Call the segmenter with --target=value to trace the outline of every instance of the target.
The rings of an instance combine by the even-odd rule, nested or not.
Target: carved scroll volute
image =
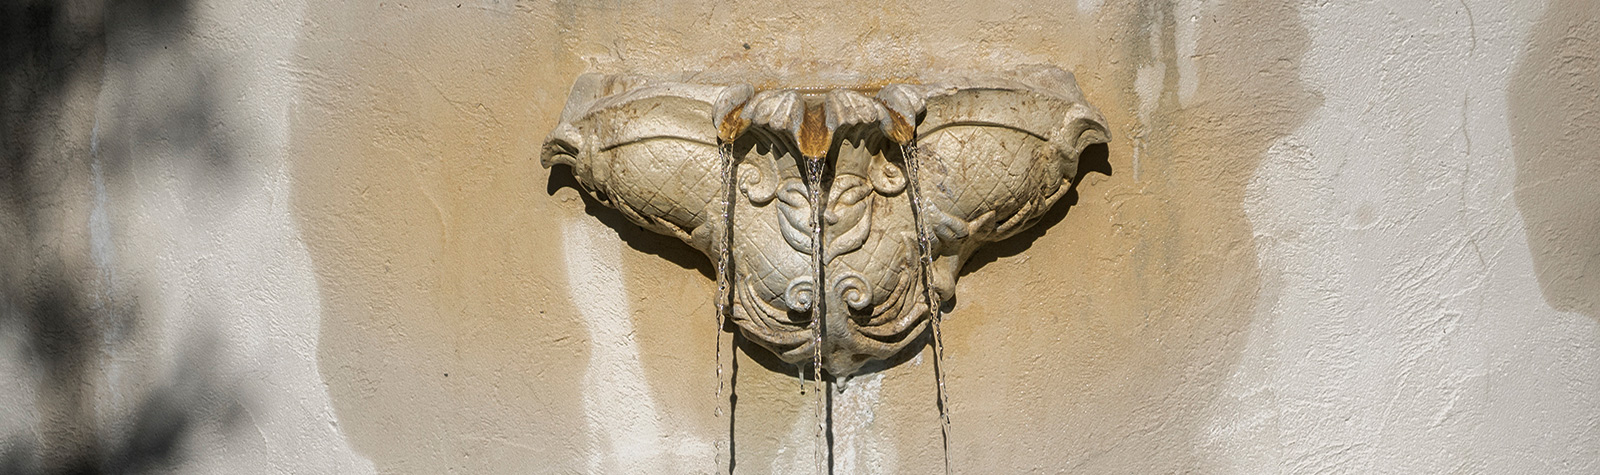
[[[730,150],[738,164],[737,193],[733,208],[733,238],[732,257],[734,281],[733,320],[751,340],[769,349],[787,363],[810,359],[812,336],[809,312],[821,296],[821,290],[814,282],[810,254],[811,205],[799,166],[800,155],[795,138],[803,119],[804,105],[796,92],[779,90],[759,92],[722,120],[744,126],[723,138],[732,141]]]
[[[812,359],[814,343],[809,329],[811,306],[822,303],[826,335],[821,340],[824,365],[832,375],[851,375],[865,362],[889,358],[914,341],[927,315],[927,306],[917,298],[921,290],[910,204],[903,193],[907,182],[901,151],[911,133],[911,125],[875,98],[847,89],[807,95],[789,89],[757,93],[741,112],[739,119],[749,127],[732,148],[740,164],[741,188],[749,199],[738,203],[733,215],[735,275],[747,279],[734,305],[734,321],[758,342],[792,364]],[[800,161],[825,154],[830,165],[823,192],[821,286],[813,282],[811,230],[813,211]],[[747,182],[742,176],[763,177],[775,174],[776,191],[769,207],[761,204],[765,194],[759,180]],[[775,246],[774,233],[789,247]]]
[[[825,212],[826,246],[824,274],[828,282],[827,337],[824,341],[825,366],[832,375],[851,375],[867,362],[890,358],[915,341],[925,325],[929,307],[923,302],[914,219],[906,190],[907,180],[903,151],[911,136],[909,122],[878,99],[854,91],[839,90],[828,93],[826,122],[834,137],[834,171]]]

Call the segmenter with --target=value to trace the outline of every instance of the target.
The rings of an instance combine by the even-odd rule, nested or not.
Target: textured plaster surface
[[[63,62],[78,73],[39,107],[6,112],[6,146],[26,145],[31,154],[6,162],[0,182],[0,277],[0,468],[69,466],[82,452],[112,459],[153,421],[177,421],[180,473],[520,473],[711,472],[733,452],[739,473],[813,471],[812,399],[780,365],[723,347],[722,372],[738,403],[719,416],[712,266],[682,243],[636,228],[537,164],[540,141],[556,122],[570,83],[581,72],[765,71],[771,78],[898,80],[928,69],[980,69],[1049,62],[1070,70],[1113,128],[1105,166],[1034,229],[973,256],[944,325],[955,472],[1220,473],[1592,473],[1600,469],[1600,335],[1596,214],[1597,11],[1585,0],[1334,2],[994,2],[964,4],[519,2],[201,2],[184,7],[176,34],[116,15],[104,40]],[[835,466],[847,473],[931,473],[942,464],[930,353],[854,380],[834,398]],[[93,24],[99,10],[74,5],[73,22]]]
[[[53,2],[17,8],[6,27],[30,31],[27,42],[8,44],[6,127],[8,150],[0,189],[6,208],[0,208],[0,277],[0,431],[0,473],[371,473],[374,467],[345,441],[316,360],[322,305],[311,259],[290,208],[289,112],[299,88],[289,65],[302,19],[300,2],[264,3],[251,8],[169,2]]]
[[[1587,186],[1526,179],[1559,167],[1575,173],[1594,166],[1593,155],[1539,153],[1572,145],[1572,130],[1586,123],[1576,109],[1596,104],[1571,90],[1577,68],[1550,72],[1554,44],[1580,40],[1565,25],[1586,20],[1570,5],[1558,13],[1501,3],[1316,6],[1303,11],[1314,33],[1305,76],[1324,96],[1324,105],[1310,121],[1273,145],[1251,182],[1247,201],[1264,273],[1261,305],[1247,332],[1247,351],[1227,385],[1232,404],[1214,406],[1229,417],[1217,425],[1219,443],[1233,446],[1237,467],[1277,465],[1298,472],[1358,472],[1581,473],[1597,469],[1595,384],[1600,383],[1597,321],[1574,311],[1571,288],[1584,282],[1582,275],[1551,276],[1550,252],[1594,256],[1593,235],[1570,231],[1594,222],[1594,209],[1573,203],[1529,203],[1528,193],[1564,194],[1566,201],[1593,195]],[[1563,105],[1537,114],[1516,114],[1529,100]],[[1551,236],[1538,226],[1561,221],[1565,235]],[[1520,115],[1555,118],[1519,128]]]

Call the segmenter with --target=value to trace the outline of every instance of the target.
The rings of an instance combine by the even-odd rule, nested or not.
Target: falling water
[[[715,400],[715,416],[720,418],[723,413],[723,363],[721,359],[722,335],[731,305],[731,286],[732,282],[730,260],[733,227],[732,222],[736,178],[734,173],[731,144],[723,144],[718,148],[721,161],[721,171],[724,179],[721,196],[723,232],[718,238],[716,267],[717,293],[715,298],[716,324],[716,374],[717,384]],[[732,436],[730,431],[728,444],[731,448]],[[730,461],[734,455],[729,452]]]
[[[819,473],[829,473],[826,457],[826,418],[824,412],[826,404],[827,388],[822,376],[824,319],[825,293],[823,265],[823,220],[825,206],[823,202],[822,183],[824,162],[820,157],[808,157],[807,182],[810,201],[812,206],[811,247],[813,262],[813,288],[811,310],[813,339],[812,343],[813,353],[812,365],[815,388],[814,395],[816,400],[815,415],[818,424],[816,457]]]
[[[822,414],[827,405],[827,382],[822,381],[822,331],[827,331],[824,327],[824,305],[827,287],[822,284],[822,212],[826,207],[822,201],[822,157],[806,157],[806,189],[811,199],[811,380],[815,386],[812,393],[816,399],[816,463],[819,473],[827,473],[827,417]]]
[[[949,446],[950,432],[949,406],[942,369],[943,349],[940,325],[942,318],[941,304],[931,284],[930,269],[932,265],[933,252],[930,241],[930,230],[924,218],[925,210],[919,178],[919,162],[916,148],[910,145],[902,146],[902,155],[908,169],[908,180],[909,196],[913,212],[913,221],[917,236],[921,281],[924,292],[924,300],[930,311],[930,325],[933,335],[933,367],[937,388],[937,403],[940,419],[945,473],[950,474]]]

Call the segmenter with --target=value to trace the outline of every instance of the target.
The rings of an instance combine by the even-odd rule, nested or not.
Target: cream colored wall
[[[50,106],[0,116],[27,133],[30,153],[8,163],[0,228],[5,243],[0,331],[0,420],[0,465],[53,471],[84,458],[104,467],[145,451],[135,435],[172,434],[178,471],[303,473],[714,472],[731,450],[740,473],[812,471],[812,396],[800,394],[795,377],[762,366],[759,350],[720,353],[738,405],[718,416],[717,347],[709,263],[678,241],[639,230],[537,166],[538,149],[579,72],[767,71],[767,79],[852,74],[889,81],[941,69],[987,70],[1038,62],[1069,68],[1112,125],[1108,173],[1087,176],[1076,199],[1029,232],[983,251],[968,266],[944,329],[952,428],[949,456],[957,473],[1338,472],[1590,473],[1600,468],[1600,313],[1593,298],[1600,253],[1596,190],[1600,13],[1586,1],[1309,3],[1177,0],[1173,2],[878,4],[457,2],[213,2],[137,11],[73,4],[60,15],[92,35]],[[931,473],[943,463],[929,354],[851,382],[834,400],[835,466],[843,473]],[[0,78],[37,88],[36,75]]]

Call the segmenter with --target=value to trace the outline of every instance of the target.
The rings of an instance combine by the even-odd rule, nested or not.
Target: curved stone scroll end
[[[576,158],[584,148],[585,142],[580,132],[570,124],[562,123],[548,134],[542,147],[540,161],[541,167],[548,168],[557,164],[567,165],[573,167],[576,174],[580,163]]]
[[[1075,175],[1078,156],[1088,146],[1100,143],[1109,143],[1111,136],[1108,125],[1103,115],[1087,101],[1072,72],[1047,64],[1020,66],[1009,73],[1010,77],[1034,93],[1053,98],[1069,105],[1061,123],[1055,129],[1043,134],[1049,137],[1051,144],[1074,166],[1064,171],[1065,178],[1070,179]]]
[[[1071,180],[1076,177],[1082,152],[1090,145],[1108,143],[1112,137],[1103,115],[1086,103],[1077,103],[1066,116],[1065,123],[1050,140],[1059,155],[1063,156],[1061,174],[1064,180]]]
[[[607,95],[607,85],[610,81],[607,75],[591,73],[581,75],[575,80],[563,109],[559,124],[546,136],[541,152],[540,163],[542,167],[547,168],[557,164],[567,165],[573,167],[575,175],[579,174],[581,165],[577,158],[585,149],[585,141],[580,131],[572,124],[590,111],[594,104]]]

